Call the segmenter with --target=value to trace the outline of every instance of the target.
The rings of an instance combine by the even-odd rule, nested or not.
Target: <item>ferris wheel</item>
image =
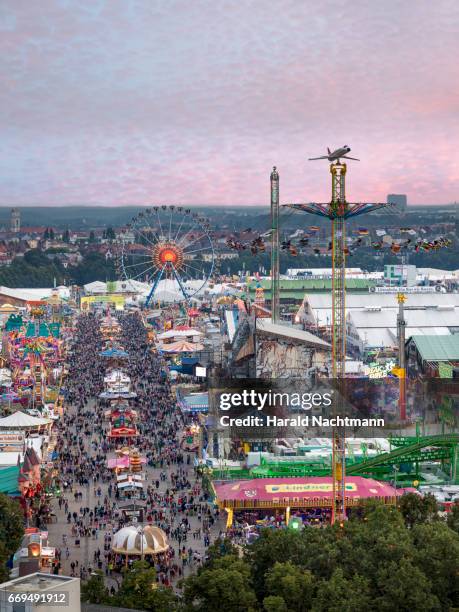
[[[145,282],[151,286],[146,301],[147,307],[152,300],[171,302],[187,302],[202,290],[211,277],[215,268],[216,258],[208,220],[201,215],[181,206],[164,205],[152,207],[138,213],[122,231],[119,240],[118,258],[119,272],[125,280]]]

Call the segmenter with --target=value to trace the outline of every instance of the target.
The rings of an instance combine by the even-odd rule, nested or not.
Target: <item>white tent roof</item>
[[[120,489],[128,488],[130,487],[143,488],[143,484],[141,482],[137,481],[125,481],[121,482],[118,482],[116,486]]]
[[[70,294],[70,289],[64,286],[60,286],[55,289],[51,288],[11,288],[4,286],[0,286],[0,294],[25,301],[34,300],[39,300],[50,297],[56,290],[60,298],[69,298]]]
[[[152,554],[165,552],[169,547],[166,535],[162,530],[155,526],[148,525],[142,528],[131,525],[123,528],[113,535],[112,549],[116,552],[127,555]]]
[[[171,338],[182,338],[192,336],[199,336],[204,335],[199,331],[194,329],[186,330],[176,330],[172,329],[158,335],[156,340],[163,340]]]
[[[13,429],[17,428],[21,429],[24,428],[35,427],[48,424],[52,422],[50,419],[40,418],[35,417],[24,413],[20,411],[18,411],[10,415],[0,419],[0,428],[8,428]]]
[[[346,297],[346,310],[357,309],[361,310],[366,307],[379,308],[397,308],[397,303],[396,294],[374,293],[368,293],[359,294],[349,293]],[[411,307],[416,307],[444,305],[453,305],[459,307],[459,293],[413,293],[407,295],[407,300],[405,304],[405,311]],[[305,297],[305,304],[307,301],[315,316],[316,310],[325,309],[329,309],[331,313],[332,303],[332,296],[330,291],[322,293],[308,293]]]

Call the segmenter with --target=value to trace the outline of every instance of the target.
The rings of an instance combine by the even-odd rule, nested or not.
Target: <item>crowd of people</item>
[[[110,438],[110,424],[105,418],[109,400],[100,398],[107,370],[115,364],[101,354],[108,345],[100,330],[101,318],[94,314],[81,314],[77,320],[73,343],[68,355],[68,374],[66,382],[66,407],[62,420],[57,424],[58,432],[56,465],[61,496],[54,501],[57,522],[48,526],[50,540],[59,538],[61,543],[57,551],[61,569],[66,573],[86,579],[95,568],[103,571],[113,591],[119,583],[118,576],[126,560],[112,551],[113,534],[129,522],[117,488],[115,471],[108,468],[108,458],[127,441]],[[137,398],[130,401],[138,416],[136,437],[131,442],[145,458],[142,500],[144,523],[158,526],[166,533],[170,546],[166,553],[147,558],[155,568],[160,583],[170,585],[204,559],[207,547],[222,533],[220,512],[207,499],[194,466],[194,455],[181,449],[181,436],[189,423],[177,406],[172,393],[167,367],[160,355],[152,351],[143,322],[138,313],[119,316],[120,330],[118,337],[108,340],[128,354],[117,365],[131,378],[131,387]]]

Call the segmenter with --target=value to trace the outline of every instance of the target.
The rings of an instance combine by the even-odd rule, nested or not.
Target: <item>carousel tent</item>
[[[185,340],[181,340],[167,345],[161,346],[160,350],[166,353],[180,353],[182,352],[191,353],[203,350],[205,345],[199,343],[195,343],[189,342]]]
[[[129,556],[152,554],[159,554],[167,551],[169,547],[166,535],[160,528],[153,526],[137,527],[133,525],[123,528],[114,534],[112,548],[113,552],[124,555]]]
[[[0,419],[0,428],[5,429],[24,429],[37,427],[50,424],[53,421],[49,419],[35,417],[24,413],[20,411],[18,411],[10,415]]]

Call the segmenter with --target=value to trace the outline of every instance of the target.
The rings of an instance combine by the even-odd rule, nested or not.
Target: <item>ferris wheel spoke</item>
[[[132,263],[133,264],[124,265],[124,269],[125,268],[137,267],[151,263],[151,257],[149,257],[148,261]]]
[[[197,225],[198,223],[197,219],[192,226],[181,238],[178,243],[179,246],[182,246],[184,243],[186,238],[193,230]]]
[[[143,237],[147,242],[153,246],[154,246],[158,243],[156,241],[152,242],[149,238],[147,234],[143,232],[144,231],[139,228],[138,227],[137,231],[141,237]],[[154,234],[152,230],[152,234],[154,238]],[[152,229],[151,227],[150,229]]]
[[[207,233],[204,232],[202,235],[195,239],[191,242],[186,245],[186,247],[183,247],[184,251],[191,246],[197,242],[202,240],[203,238],[207,237]]]
[[[129,279],[131,280],[135,280],[141,276],[147,273],[148,271],[153,269],[157,270],[159,269],[155,266],[153,265],[148,268],[145,269],[135,276]]]
[[[186,212],[185,212],[182,217],[179,227],[174,238],[174,242],[177,241],[177,238],[179,234],[184,221],[187,217],[188,216]]]
[[[160,236],[163,236],[163,230],[160,218],[159,212],[158,210],[154,211],[156,212],[158,222],[160,230]]]
[[[182,264],[182,265],[187,268],[189,268],[195,270],[201,274],[204,274],[205,277],[205,274],[202,269],[200,269],[185,263]]]
[[[170,208],[169,226],[168,240],[170,243],[171,237],[171,232],[172,222],[173,208]]]
[[[187,255],[188,255],[204,251],[207,251],[212,252],[212,248],[211,248],[210,244],[200,249],[198,249],[191,251],[186,251],[186,249],[183,249],[183,253]]]

